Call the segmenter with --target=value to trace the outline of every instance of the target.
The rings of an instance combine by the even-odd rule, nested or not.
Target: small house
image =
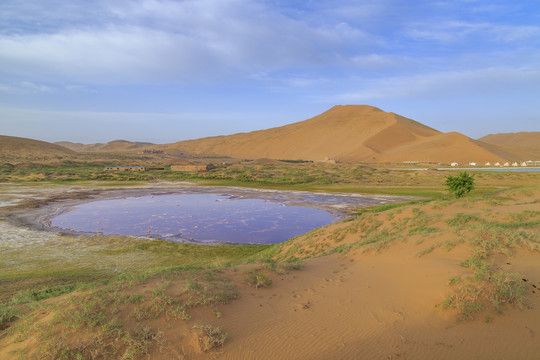
[[[459,165],[457,162],[452,162],[450,165],[453,167],[455,167]]]
[[[518,165],[518,163],[517,162],[513,162],[512,165],[512,166],[517,167]]]
[[[486,162],[485,165],[486,166],[491,166],[490,162]]]
[[[182,165],[171,165],[171,171],[177,171],[196,172],[201,172],[211,170],[215,168],[216,167],[212,164],[186,164]]]
[[[471,162],[470,161],[469,166],[477,166],[477,163],[475,162]]]
[[[499,167],[500,166],[502,165],[498,162],[497,161],[494,165]]]
[[[506,162],[502,165],[505,167],[506,167],[510,166],[509,162]]]
[[[144,149],[143,152],[143,154],[164,154],[164,150],[154,149]]]

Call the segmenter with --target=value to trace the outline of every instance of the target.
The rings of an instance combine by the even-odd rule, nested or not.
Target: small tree
[[[470,175],[466,172],[462,172],[458,176],[452,177],[454,176],[448,176],[445,183],[449,191],[453,193],[457,198],[459,198],[470,192],[475,187],[474,182],[474,176]]]

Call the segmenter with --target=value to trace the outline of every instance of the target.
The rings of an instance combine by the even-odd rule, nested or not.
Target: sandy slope
[[[350,162],[380,162],[425,161],[448,163],[456,161],[461,163],[476,162],[493,162],[510,160],[517,161],[523,158],[523,151],[503,150],[494,145],[488,146],[458,133],[443,134],[416,121],[366,105],[336,106],[314,118],[280,127],[246,133],[184,141],[173,144],[165,145],[165,148],[178,149],[187,153],[204,154],[210,153],[242,158],[299,159],[319,161],[326,158]]]
[[[265,158],[321,161],[327,159],[348,162],[398,162],[411,161],[441,163],[457,162],[461,164],[490,162],[523,161],[540,158],[540,151],[537,133],[501,134],[487,136],[477,141],[455,132],[443,133],[408,118],[367,105],[336,106],[321,114],[310,119],[275,128],[225,136],[219,136],[159,145],[121,140],[117,140],[102,144],[82,144],[67,142],[56,143],[79,153],[105,153],[132,154],[139,153],[144,149],[163,150],[172,156],[181,153],[200,157],[217,156],[250,159]],[[29,147],[23,151],[38,153],[36,148]],[[27,146],[21,142],[19,148]],[[51,151],[50,145],[47,151]]]
[[[227,359],[534,359],[540,358],[540,276],[539,253],[516,248],[511,258],[501,254],[494,256],[492,269],[511,273],[518,272],[526,281],[528,298],[524,307],[507,305],[502,315],[487,310],[474,315],[474,320],[455,322],[456,310],[444,310],[439,306],[451,290],[447,280],[456,276],[465,277],[471,274],[471,270],[461,265],[462,261],[471,255],[473,249],[467,244],[458,245],[450,250],[440,247],[423,256],[418,254],[431,245],[473,236],[475,231],[454,233],[444,230],[428,235],[411,235],[392,240],[392,244],[379,251],[356,250],[342,255],[334,255],[308,260],[304,270],[274,277],[274,283],[270,289],[244,290],[239,300],[223,307],[223,326],[231,334],[222,358]],[[507,221],[517,215],[540,210],[538,203],[540,192],[521,193],[512,201],[487,208],[491,202],[455,203],[442,207],[429,205],[418,207],[431,219],[428,226],[443,229],[456,213],[477,214],[485,210],[488,218]],[[346,234],[339,244],[347,243],[363,237],[352,230],[350,222],[330,226],[298,239],[301,245],[292,243],[283,250],[297,256],[320,246],[337,246],[337,235]],[[409,216],[414,216],[415,210],[409,208],[396,212],[392,221],[399,224]],[[382,222],[378,229],[388,228],[389,214],[377,214],[367,224]],[[540,227],[536,226],[533,230],[537,239]]]
[[[540,132],[519,132],[515,133],[506,133],[490,134],[478,139],[480,141],[491,144],[504,146],[511,147],[515,147],[527,149],[540,149]]]
[[[501,147],[520,150],[528,153],[532,153],[538,159],[540,159],[540,132],[519,132],[517,133],[506,133],[490,134],[479,139],[478,140],[483,142]]]
[[[25,138],[0,135],[0,159],[4,159],[5,161],[18,160],[22,160],[26,159],[34,161],[45,159],[76,155],[75,152],[65,147],[47,142]]]
[[[538,359],[540,355],[540,269],[538,246],[539,241],[540,189],[534,187],[503,192],[493,196],[408,206],[365,215],[356,219],[320,228],[285,244],[277,256],[311,257],[311,250],[319,254],[325,251],[334,254],[305,260],[303,270],[282,273],[264,270],[273,281],[272,287],[255,289],[245,282],[246,272],[264,265],[250,264],[220,271],[218,275],[228,278],[239,291],[239,298],[228,303],[186,308],[192,318],[188,320],[175,319],[168,311],[141,321],[139,325],[148,326],[162,340],[151,343],[136,359],[259,359],[263,360],[300,359]],[[478,237],[495,243],[517,235],[532,240],[538,250],[514,246],[511,254],[497,251],[490,259],[491,271],[517,272],[525,280],[527,297],[524,306],[505,304],[502,315],[488,307],[482,312],[473,314],[474,320],[456,322],[457,310],[445,310],[439,306],[454,288],[447,283],[450,278],[471,276],[472,270],[460,264],[473,253],[473,243],[468,240]],[[83,343],[91,335],[85,329],[71,330],[62,327],[55,336],[78,349],[88,349],[88,353],[102,354],[110,350],[110,358],[119,358],[125,349],[123,339],[112,340],[118,347],[99,342]],[[160,275],[149,281],[126,287],[117,297],[145,294],[149,297],[161,283],[170,282],[164,293],[172,299],[185,298],[186,278]],[[39,332],[23,335],[0,336],[0,357],[8,359],[17,357],[16,351],[28,346],[27,358],[38,358],[40,342]],[[194,331],[195,324],[208,324],[221,327],[228,335],[225,345],[214,353],[200,351]],[[523,228],[489,226],[475,221],[453,228],[448,220],[456,220],[457,213],[504,225],[519,221],[523,222]],[[126,326],[135,327],[134,316],[138,303],[120,303],[116,313]],[[375,235],[384,240],[384,234],[391,234],[387,243],[371,243],[340,253],[331,250],[341,246],[353,245]],[[36,307],[34,324],[45,324],[55,317],[55,307]],[[47,302],[69,306],[66,300],[71,294]],[[412,231],[427,227],[434,230],[426,233]],[[432,245],[438,245],[433,251],[425,252]]]
[[[58,142],[56,144],[63,146],[75,151],[80,152],[131,152],[136,151],[140,152],[143,148],[151,148],[153,144],[146,142],[134,142],[123,140],[116,140],[105,143],[89,144],[73,143],[68,141]]]
[[[481,320],[456,323],[453,312],[436,308],[448,292],[447,279],[455,275],[460,255],[438,251],[425,258],[418,258],[410,245],[401,244],[379,255],[358,253],[347,256],[335,255],[308,261],[305,270],[276,279],[272,288],[243,293],[241,299],[223,307],[223,327],[231,334],[221,359],[465,359],[535,359],[540,353],[540,343],[537,337],[540,330],[540,309],[526,310],[511,309],[503,316],[496,316],[492,323]],[[540,280],[540,272],[536,263],[538,258],[525,253],[517,256],[513,262],[534,268],[534,276]],[[540,295],[533,295],[533,301],[539,302]]]

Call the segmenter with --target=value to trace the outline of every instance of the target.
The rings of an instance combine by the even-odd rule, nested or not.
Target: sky
[[[271,128],[311,118],[336,105],[366,104],[407,117],[444,132],[457,131],[473,138],[500,132],[540,131],[540,1],[533,0],[240,0],[1,0],[0,5],[0,134],[54,142],[64,140],[85,143],[105,142],[118,139],[162,143]]]

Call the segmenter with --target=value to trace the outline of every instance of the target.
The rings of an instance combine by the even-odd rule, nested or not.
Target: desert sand
[[[56,159],[64,157],[75,156],[76,152],[59,145],[43,141],[36,140],[18,137],[0,135],[0,161],[4,161],[15,162],[21,159],[33,158],[36,161],[54,158]]]
[[[232,135],[189,140],[162,146],[165,149],[195,154],[218,154],[241,158],[297,159],[319,161],[326,159],[348,162],[363,162],[378,163],[411,161],[441,163],[457,162],[462,163],[477,162],[477,163],[526,160],[528,152],[509,148],[500,148],[496,145],[476,141],[456,132],[443,133],[408,118],[367,105],[336,106],[325,112],[310,119],[276,128]]]
[[[504,147],[522,150],[533,154],[536,158],[540,158],[540,132],[519,132],[515,133],[506,133],[490,134],[478,139],[480,141],[500,147]]]
[[[179,160],[179,153],[184,154],[184,158],[194,158],[204,161],[212,157],[225,157],[241,159],[277,159],[323,161],[328,160],[353,163],[392,163],[411,162],[448,164],[455,162],[466,164],[473,162],[480,164],[502,162],[521,162],[529,160],[540,160],[540,150],[538,146],[538,133],[527,133],[491,135],[475,140],[456,132],[443,133],[408,118],[367,105],[340,105],[310,119],[275,128],[231,135],[211,137],[168,144],[156,144],[118,140],[106,143],[82,144],[64,141],[53,144],[41,142],[42,147],[39,151],[35,140],[3,136],[0,140],[0,153],[5,161],[22,149],[34,151],[38,158],[56,158],[70,154],[118,154],[135,156],[145,150],[162,150],[172,158]]]
[[[136,151],[141,152],[145,148],[151,148],[154,144],[147,142],[132,142],[124,140],[115,140],[106,143],[88,144],[75,143],[67,141],[58,142],[54,144],[63,146],[77,152],[131,152]]]
[[[112,283],[91,291],[81,291],[46,300],[25,318],[14,323],[0,339],[0,358],[16,359],[19,350],[26,347],[25,358],[40,358],[78,350],[90,358],[183,359],[537,359],[540,354],[540,255],[538,223],[540,192],[536,187],[460,200],[442,200],[365,214],[353,220],[322,227],[285,243],[273,257],[277,262],[292,258],[305,258],[301,270],[272,270],[263,263],[245,264],[211,273],[165,273],[140,282]],[[475,254],[488,254],[490,273],[520,273],[516,286],[523,286],[524,298],[505,301],[499,312],[480,292],[478,298],[485,307],[482,311],[471,311],[465,320],[456,308],[444,309],[442,303],[462,284],[478,284],[485,295],[494,294],[489,284],[468,282],[474,271],[462,263]],[[69,314],[79,312],[85,305],[113,296],[107,303],[117,326],[131,328],[133,338],[99,337],[101,327],[70,328]],[[201,325],[218,326],[227,336],[223,345],[204,352],[198,338]],[[211,300],[216,284],[225,284],[223,289],[237,288],[238,293],[223,303]],[[252,270],[265,274],[273,281],[269,286],[254,287],[245,281]],[[180,304],[194,303],[185,308],[189,316],[175,312],[175,301]],[[139,344],[133,357],[127,353],[133,343]],[[135,321],[142,308],[151,314]],[[26,321],[31,321],[33,328],[22,331]],[[451,286],[450,280],[457,278],[461,281]],[[517,222],[524,225],[507,227]],[[136,295],[139,300],[129,302]],[[135,336],[143,337],[136,343]],[[89,319],[96,315],[88,312]]]

